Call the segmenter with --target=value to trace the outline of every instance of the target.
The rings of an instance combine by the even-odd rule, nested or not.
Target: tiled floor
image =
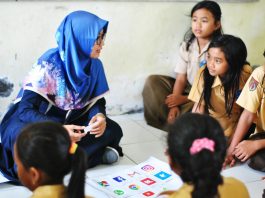
[[[164,156],[165,142],[165,137],[166,133],[160,130],[151,127],[145,124],[142,112],[137,114],[126,115],[118,116],[112,116],[112,118],[120,124],[124,132],[124,136],[121,142],[125,155],[119,162],[113,165],[109,166],[104,166],[102,165],[92,169],[88,170],[87,175],[88,177],[98,175],[102,175],[106,174],[126,168],[130,167],[143,161],[147,160],[149,156],[153,156],[161,160],[166,162],[166,157]],[[252,198],[262,198],[263,189],[265,188],[265,181],[260,178],[265,175],[265,173],[258,172],[250,169],[247,165],[241,165],[236,167],[224,170],[222,175],[229,176],[233,176],[239,179],[245,183],[247,187]],[[6,183],[2,183],[0,186],[0,197],[7,197],[11,198],[16,197],[25,198],[30,196],[31,192],[24,187],[16,186]],[[101,198],[108,197],[104,194],[94,189],[88,185],[86,185],[86,194]]]

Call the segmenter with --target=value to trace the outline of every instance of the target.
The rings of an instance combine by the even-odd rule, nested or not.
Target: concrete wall
[[[176,55],[180,43],[184,35],[190,24],[189,12],[195,3],[173,2],[139,2],[75,1],[62,1],[52,2],[37,1],[19,2],[0,2],[0,78],[7,77],[9,81],[14,84],[14,90],[9,97],[0,98],[1,107],[0,112],[4,111],[8,104],[16,95],[22,80],[38,57],[45,51],[50,48],[55,47],[55,42],[54,35],[57,27],[66,14],[75,10],[86,10],[96,14],[102,18],[110,21],[108,32],[104,48],[101,58],[104,64],[111,91],[107,98],[108,112],[112,114],[121,113],[133,110],[138,110],[142,108],[142,103],[141,92],[146,77],[151,74],[164,74],[174,76],[173,69],[176,63]],[[265,47],[265,14],[264,10],[265,4],[265,0],[261,0],[253,3],[220,3],[223,14],[223,26],[225,33],[233,34],[241,37],[245,42],[248,48],[249,53],[248,60],[253,64],[263,64],[264,60],[262,54]]]

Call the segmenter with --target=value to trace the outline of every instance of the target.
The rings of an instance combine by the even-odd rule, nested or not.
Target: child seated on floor
[[[247,49],[245,44],[241,38],[232,35],[224,34],[211,41],[211,42],[208,48],[206,65],[199,70],[195,79],[188,97],[191,100],[195,103],[192,112],[197,113],[208,114],[215,118],[221,125],[228,140],[228,145],[229,145],[237,124],[238,120],[243,109],[238,105],[235,102],[248,79],[251,74],[252,69],[246,60],[247,58]]]
[[[244,110],[241,115],[234,135],[230,145],[228,149],[227,156],[224,166],[228,164],[232,167],[235,163],[235,158],[237,158],[243,162],[250,159],[249,165],[253,168],[260,171],[265,171],[265,109],[265,105],[264,101],[265,95],[265,65],[256,68],[248,80],[246,84],[243,89],[241,94],[236,103],[241,106]],[[248,132],[249,128],[253,122],[256,122],[256,126],[255,133],[247,140],[242,141],[245,136]],[[263,55],[265,56],[265,50]]]
[[[173,171],[180,176],[184,183],[180,189],[176,191],[166,191],[161,193],[159,197],[168,197],[172,198],[183,197],[203,198],[226,197],[239,197],[241,198],[250,197],[247,190],[243,183],[234,178],[228,177],[222,177],[220,173],[222,169],[222,165],[226,154],[226,141],[223,130],[218,122],[213,118],[208,115],[206,115],[188,113],[179,117],[173,124],[169,126],[169,132],[167,138],[167,143],[168,147],[167,152],[170,166]]]
[[[75,198],[84,198],[85,173],[87,166],[87,158],[85,152],[74,143],[71,143],[71,141],[67,131],[64,127],[59,124],[51,122],[40,122],[29,125],[25,128],[22,131],[17,138],[14,148],[14,157],[17,167],[18,176],[22,184],[32,191],[34,192],[31,198],[64,198],[68,197]],[[63,182],[64,176],[71,172],[71,176],[68,187],[64,186]]]

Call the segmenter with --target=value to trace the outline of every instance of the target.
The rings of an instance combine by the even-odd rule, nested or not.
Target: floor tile
[[[144,114],[142,113],[136,113],[132,114],[124,114],[130,119],[136,121],[140,120],[144,120]]]
[[[125,120],[127,121],[122,121],[118,122],[122,129],[124,134],[122,139],[121,141],[121,145],[133,144],[138,143],[145,142],[156,141],[159,139],[143,127],[135,122],[136,121],[129,120]]]
[[[135,165],[135,162],[134,162],[126,156],[126,154],[122,157],[119,158],[121,159],[117,162],[113,164],[109,165],[99,165],[90,169],[88,169],[87,173],[92,174],[93,172],[97,172],[98,170],[107,169],[111,170],[116,168],[118,166],[130,166]]]
[[[140,163],[146,160],[151,156],[155,157],[163,161],[167,162],[167,159],[165,155],[164,156],[165,145],[160,141],[155,141],[151,142],[143,142],[135,144],[124,145],[123,148],[124,151],[128,157],[130,159],[136,163]]]
[[[153,127],[147,124],[145,120],[137,120],[136,122],[141,126],[151,133],[152,134],[157,137],[161,140],[166,140],[167,132],[164,131]]]
[[[0,197],[5,198],[13,198],[17,197],[22,198],[26,198],[30,197],[31,193],[32,195],[31,191],[30,191],[25,187],[21,186],[17,186],[7,183],[1,183],[0,186]]]
[[[113,115],[108,116],[115,121],[120,122],[118,121],[131,120],[136,121],[140,120],[144,120],[144,116],[143,113],[134,113],[132,114]]]
[[[222,174],[225,176],[229,176],[234,177],[240,180],[245,183],[253,182],[259,180],[263,177],[265,176],[265,174],[264,172],[256,171],[248,167],[247,163],[230,168],[228,168],[222,171]]]
[[[109,118],[117,122],[118,124],[120,121],[124,121],[131,120],[129,119],[127,114],[124,115],[109,115],[111,116],[108,115]]]
[[[265,197],[265,180],[259,180],[261,181],[252,182],[245,184],[249,192],[251,198],[260,198]]]

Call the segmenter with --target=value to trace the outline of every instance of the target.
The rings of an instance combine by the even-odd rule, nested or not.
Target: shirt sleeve
[[[199,103],[202,95],[203,89],[203,72],[205,68],[206,67],[202,67],[198,72],[196,76],[190,92],[188,98],[190,100],[196,103]],[[200,101],[203,102],[200,104],[204,104],[204,101]]]
[[[185,74],[187,73],[188,61],[188,52],[186,50],[186,44],[187,43],[183,42],[180,47],[179,50],[178,59],[177,57],[177,62],[176,66],[174,70],[177,73]]]
[[[249,78],[244,87],[239,97],[236,102],[239,105],[243,108],[253,113],[256,113],[258,110],[261,104],[263,90],[262,83],[259,83],[263,80],[259,78],[259,73],[260,71],[256,69]]]
[[[54,121],[58,122],[59,121],[58,118],[52,116],[48,116],[41,112],[40,111],[41,105],[46,104],[46,106],[48,106],[48,102],[41,96],[33,91],[25,90],[22,98],[18,106],[18,115],[20,120],[26,123],[30,122],[47,121]]]
[[[105,115],[106,117],[106,112],[105,108],[106,102],[105,98],[102,98],[98,100],[89,110],[88,114],[88,118],[89,120],[98,113],[101,113]]]

